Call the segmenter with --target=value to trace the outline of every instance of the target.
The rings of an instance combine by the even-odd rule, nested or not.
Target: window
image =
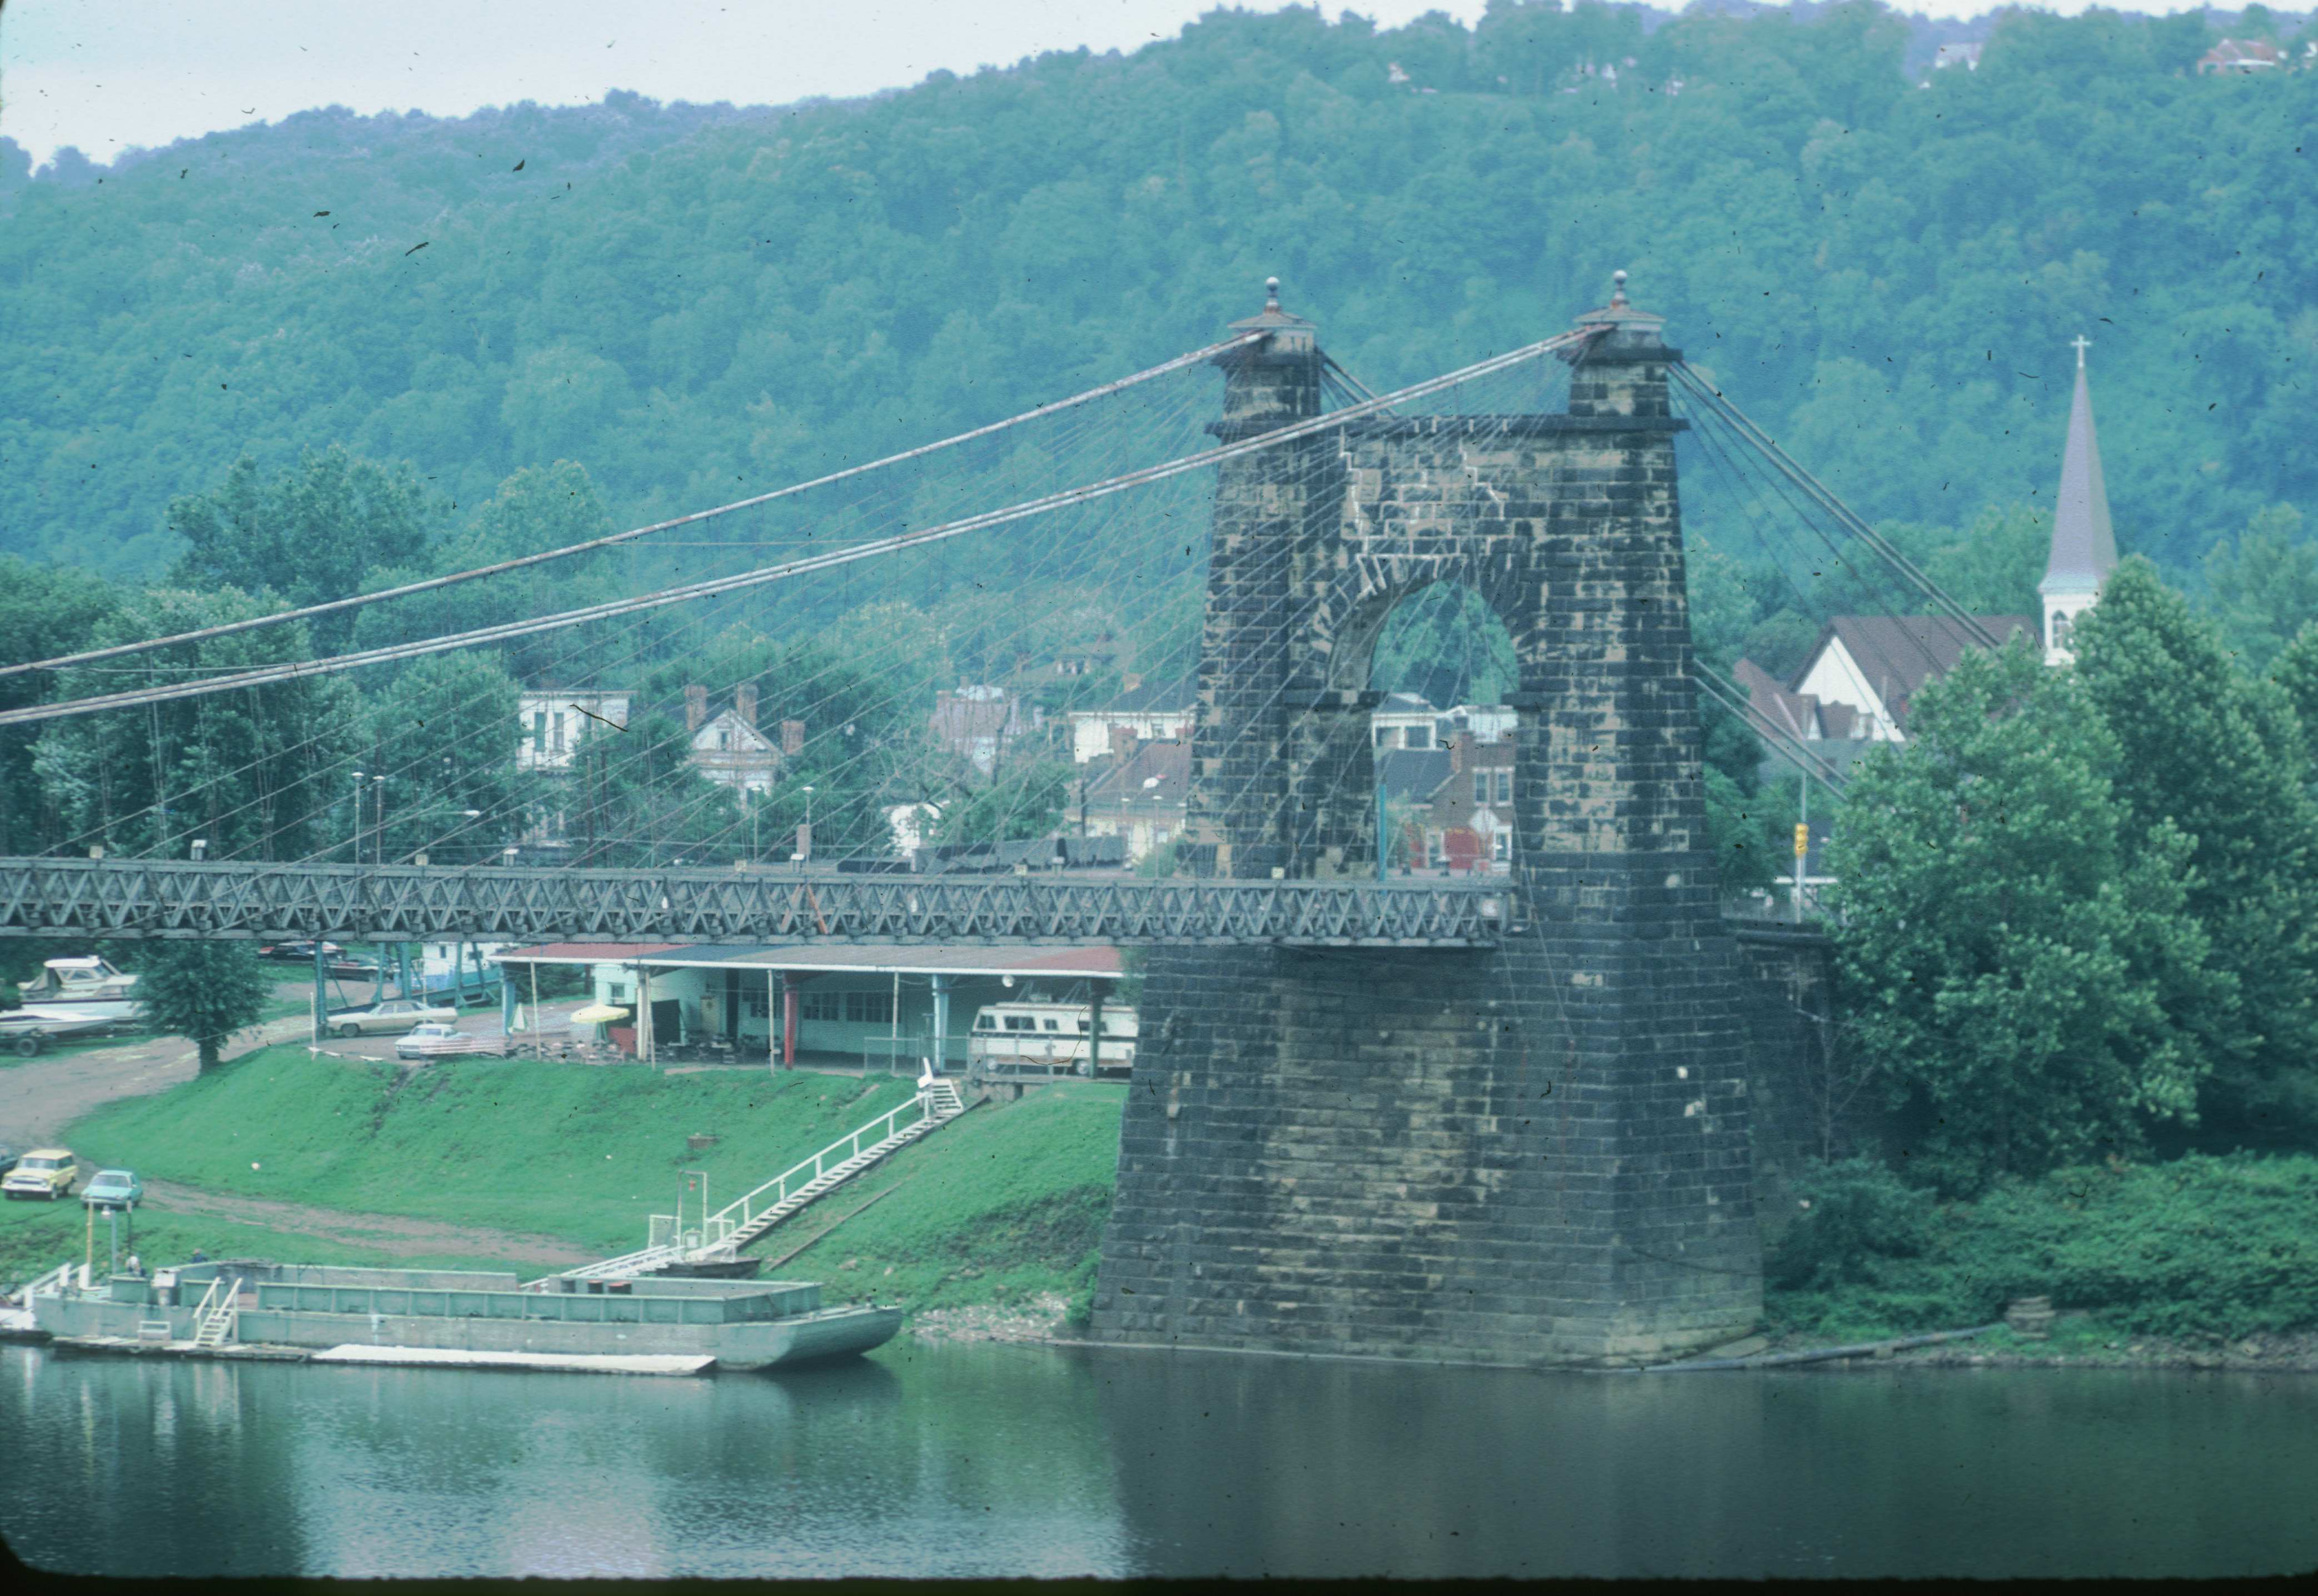
[[[1511,835],[1509,831],[1499,829],[1491,834],[1491,857],[1494,863],[1509,863]]]
[[[890,1024],[894,1018],[893,994],[885,991],[867,992],[849,992],[843,994],[844,1018],[848,1023],[867,1024]]]
[[[1513,772],[1509,769],[1499,769],[1495,774],[1495,801],[1501,804],[1510,804],[1513,800]]]
[[[1491,773],[1484,770],[1477,770],[1473,776],[1474,800],[1477,804],[1485,804],[1489,802],[1491,791]]]
[[[986,1011],[978,1015],[974,1025],[974,1029],[982,1032],[992,1032],[997,1029],[996,1018]]]
[[[624,1005],[631,1001],[631,991],[627,982],[613,982],[606,984],[606,1002],[613,1005]]]
[[[1375,747],[1381,749],[1390,747],[1390,731],[1386,728],[1377,728],[1374,732]]]
[[[1083,1036],[1090,1033],[1090,1022],[1083,1019],[1076,1022],[1076,1027],[1078,1034]]]
[[[545,752],[547,713],[543,709],[534,712],[533,745],[535,753]]]
[[[1028,1032],[1035,1029],[1031,1018],[1022,1016],[1003,1016],[1003,1028],[1009,1032]]]
[[[814,1022],[835,1022],[843,1018],[843,1003],[841,995],[836,992],[807,991],[801,995],[801,1019]]]
[[[1056,1032],[1059,1030],[1058,1023],[1054,1018],[1045,1018],[1042,1023],[1043,1030],[1048,1032]]]
[[[1428,749],[1433,746],[1433,729],[1429,726],[1411,726],[1405,729],[1405,747],[1415,749]]]

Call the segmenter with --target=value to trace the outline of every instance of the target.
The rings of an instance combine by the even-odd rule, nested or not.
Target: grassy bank
[[[346,1212],[404,1216],[550,1236],[607,1254],[642,1245],[648,1214],[670,1211],[686,1172],[705,1171],[713,1204],[729,1200],[912,1096],[910,1081],[744,1071],[679,1074],[517,1061],[451,1060],[412,1071],[310,1056],[299,1045],[267,1049],[170,1091],[112,1104],[74,1125],[67,1140],[85,1162],[132,1167],[149,1180]],[[1010,1105],[986,1105],[842,1188],[769,1236],[755,1251],[769,1262],[803,1248],[779,1272],[827,1281],[835,1300],[873,1296],[912,1307],[1012,1302],[1084,1293],[1109,1203],[1123,1096],[1119,1087],[1065,1081]],[[322,1261],[392,1261],[382,1257],[328,1256],[297,1236],[171,1216],[163,1201],[139,1213],[139,1251],[148,1260],[181,1258],[193,1245]],[[0,1229],[2,1262],[54,1263],[58,1232],[80,1224],[77,1206],[12,1205]],[[697,1153],[686,1142],[696,1132],[720,1138]]]
[[[521,1260],[485,1260],[470,1254],[415,1254],[384,1243],[364,1245],[358,1240],[320,1241],[311,1235],[202,1215],[175,1214],[148,1202],[121,1224],[121,1253],[136,1253],[149,1266],[184,1261],[197,1249],[213,1258],[258,1257],[320,1263],[460,1269],[519,1265]],[[85,1207],[77,1199],[60,1202],[11,1202],[0,1205],[0,1287],[10,1287],[64,1263],[92,1260],[101,1273],[111,1259],[109,1232],[101,1215],[90,1233]]]
[[[2077,1338],[2107,1351],[2110,1340],[2214,1341],[2318,1331],[2318,1157],[2235,1155],[2065,1170],[2035,1180],[2007,1182],[1976,1202],[1940,1204],[1864,1160],[1824,1167],[1797,1184],[1798,1213],[1771,1251],[1768,1307],[1774,1328],[1834,1341],[1991,1322],[2013,1298],[2042,1295],[2082,1317]]]

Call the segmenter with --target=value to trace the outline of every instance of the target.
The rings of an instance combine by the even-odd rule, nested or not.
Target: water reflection
[[[1598,1378],[1221,1358],[895,1344],[872,1359],[786,1376],[684,1380],[56,1358],[27,1348],[0,1351],[0,1432],[54,1469],[9,1472],[0,1490],[0,1528],[19,1555],[47,1567],[110,1574],[633,1576],[1256,1575],[2217,1574],[2278,1572],[2318,1563],[2318,1383],[2294,1377],[1981,1372]]]

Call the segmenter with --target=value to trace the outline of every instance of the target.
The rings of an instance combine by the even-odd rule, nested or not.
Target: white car
[[[455,1010],[413,999],[398,999],[381,1002],[364,1009],[336,1011],[329,1018],[329,1028],[338,1037],[350,1038],[366,1035],[390,1035],[405,1032],[425,1024],[454,1025],[458,1018]]]
[[[483,1037],[459,1032],[454,1025],[432,1022],[419,1026],[397,1040],[393,1049],[398,1059],[449,1057],[487,1054],[496,1051],[495,1044]]]

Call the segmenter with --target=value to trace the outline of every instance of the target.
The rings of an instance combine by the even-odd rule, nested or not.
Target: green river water
[[[2230,1575],[2318,1569],[2318,1376],[2115,1371],[1882,1370],[1646,1376],[1548,1375],[902,1340],[867,1359],[798,1373],[678,1379],[77,1358],[0,1348],[0,1430],[12,1460],[0,1490],[0,1535],[37,1567],[111,1574],[813,1576],[1075,1575]]]

